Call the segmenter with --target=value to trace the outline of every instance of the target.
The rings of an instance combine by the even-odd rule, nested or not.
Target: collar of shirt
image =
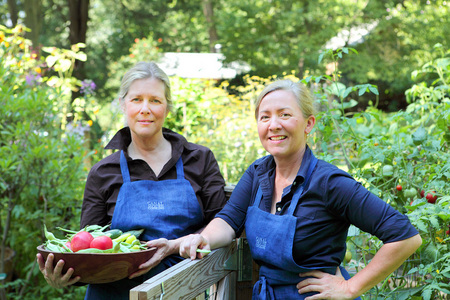
[[[172,146],[172,157],[160,173],[159,176],[162,176],[168,169],[175,165],[177,161],[181,156],[184,150],[189,152],[195,150],[187,140],[181,135],[172,131],[172,130],[166,128],[162,128],[163,132],[164,138],[170,142]],[[105,147],[105,149],[119,150],[123,150],[128,161],[132,160],[128,154],[127,149],[132,140],[131,136],[131,132],[129,127],[124,127],[117,132]]]
[[[256,171],[263,196],[263,201],[261,201],[260,208],[270,212],[271,207],[275,176],[275,167],[276,167],[274,159],[272,155],[268,155],[255,162]],[[300,168],[299,169],[296,177],[292,184],[284,188],[281,201],[277,205],[277,214],[282,212],[282,208],[286,203],[290,203],[293,194],[297,187],[303,184],[311,158],[311,150],[307,144],[306,147]]]

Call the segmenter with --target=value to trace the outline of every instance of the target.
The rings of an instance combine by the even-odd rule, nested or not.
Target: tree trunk
[[[42,25],[42,13],[41,15],[42,7],[42,0],[24,0],[25,14],[25,25],[32,30],[27,34],[32,42],[34,48],[39,50],[39,38]]]
[[[70,29],[69,38],[70,44],[73,45],[79,43],[86,43],[86,38],[88,18],[89,0],[67,0],[69,8],[69,18],[70,22],[69,29]],[[77,60],[75,62],[73,76],[77,79],[81,80],[85,79],[84,62]],[[72,92],[72,101],[78,97],[79,97],[79,92]]]
[[[88,18],[89,0],[67,0],[69,6],[69,10],[70,30],[69,38],[71,45],[79,43],[85,43],[86,41],[87,26]]]
[[[215,24],[214,15],[214,7],[213,5],[215,0],[202,0],[203,8],[203,12],[208,26],[209,40],[209,44],[210,52],[217,52],[215,46],[218,40],[218,36]]]
[[[16,0],[7,0],[8,8],[10,14],[10,18],[12,23],[12,27],[14,27],[17,25],[18,17],[18,12]]]

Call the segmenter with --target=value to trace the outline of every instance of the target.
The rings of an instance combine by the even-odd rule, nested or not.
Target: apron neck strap
[[[121,150],[120,159],[120,166],[123,179],[123,181],[124,183],[132,181],[130,179],[130,175],[126,158],[125,157],[124,152],[125,151]]]
[[[120,159],[120,166],[124,184],[125,183],[131,181],[127,161],[124,154],[123,150],[121,150]],[[176,164],[177,179],[184,179],[184,173],[183,162],[181,157],[181,155]]]
[[[307,174],[303,183],[300,187],[298,187],[293,196],[292,199],[291,203],[287,212],[287,215],[293,215],[295,209],[304,190],[308,188],[311,179],[311,175],[317,163],[318,159],[311,153],[311,160],[308,169]],[[259,207],[262,197],[262,191],[260,186],[259,185],[255,199],[254,205],[255,207]]]
[[[296,208],[298,204],[300,198],[304,190],[308,188],[311,179],[311,175],[317,163],[318,159],[311,153],[311,158],[306,176],[303,183],[300,187],[298,187],[293,196],[287,213],[289,215],[293,215]]]
[[[177,161],[176,166],[177,175],[177,179],[184,179],[184,171],[183,162],[181,156],[180,157]]]

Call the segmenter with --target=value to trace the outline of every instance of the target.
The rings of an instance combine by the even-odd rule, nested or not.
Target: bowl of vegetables
[[[57,238],[45,228],[45,234],[47,239],[45,243],[37,247],[37,251],[42,255],[45,261],[51,252],[54,256],[53,264],[55,265],[60,260],[64,260],[63,275],[70,268],[74,269],[73,277],[80,276],[80,283],[97,284],[112,282],[123,279],[127,277],[138,270],[139,265],[149,260],[156,251],[156,248],[148,248],[145,243],[140,241],[139,237],[143,230],[135,230],[124,232],[117,229],[105,231],[105,227],[95,226],[88,226],[82,230],[78,231],[72,231],[61,228],[58,228],[66,232],[66,236],[63,240]]]

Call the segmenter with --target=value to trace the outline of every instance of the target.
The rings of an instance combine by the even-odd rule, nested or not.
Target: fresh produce
[[[393,173],[394,169],[392,165],[384,165],[382,169],[382,175],[386,177],[389,177],[393,175]]]
[[[45,246],[46,249],[54,252],[66,252],[70,253],[74,252],[81,253],[123,253],[144,250],[148,247],[138,239],[144,230],[144,229],[123,232],[119,229],[105,230],[110,225],[102,227],[97,225],[88,226],[79,231],[75,231],[58,227],[58,229],[66,233],[65,239],[57,239],[53,233],[48,231],[44,224],[44,231],[46,239]]]
[[[397,191],[402,191],[403,188],[402,185],[397,185],[396,187]]]
[[[90,248],[94,248],[102,250],[105,250],[113,248],[113,242],[111,238],[108,236],[104,235],[95,238],[91,241],[89,249]]]
[[[111,229],[113,230],[109,230],[104,233],[104,234],[108,236],[112,239],[114,239],[118,237],[124,233],[121,230],[117,229]]]
[[[344,262],[349,263],[351,261],[352,257],[352,254],[348,249],[345,254],[344,261]]]
[[[425,197],[425,192],[426,191],[422,190],[420,191],[420,195],[422,198]]]
[[[436,202],[437,198],[437,196],[436,196],[434,191],[430,191],[432,192],[427,193],[426,198],[428,203],[434,204]]]
[[[413,188],[409,188],[411,189],[406,189],[404,192],[405,197],[410,198],[411,198],[417,195],[417,191]]]
[[[73,252],[77,252],[84,249],[90,248],[91,241],[94,239],[92,235],[89,232],[85,231],[81,231],[74,235],[70,241],[70,247]]]

